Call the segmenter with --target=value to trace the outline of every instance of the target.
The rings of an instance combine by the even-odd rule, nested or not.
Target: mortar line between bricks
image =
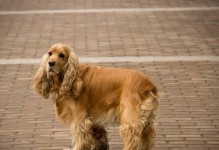
[[[170,7],[166,8],[115,8],[97,9],[66,9],[48,10],[34,10],[8,11],[0,11],[0,15],[16,15],[33,14],[52,14],[75,13],[105,13],[120,12],[124,13],[141,12],[156,12],[173,11],[206,11],[219,10],[219,7]]]
[[[219,61],[219,56],[142,56],[138,57],[134,56],[130,56],[128,57],[79,57],[79,62],[86,63],[101,63],[124,62],[176,62],[183,61],[188,62],[188,61],[192,62],[203,61]],[[0,59],[0,65],[19,64],[38,64],[42,61],[41,60],[40,58],[22,58],[18,59]]]

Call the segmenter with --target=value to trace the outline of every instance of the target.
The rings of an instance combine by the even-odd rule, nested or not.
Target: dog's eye
[[[59,54],[60,59],[61,58],[64,58],[65,56],[65,55],[61,53],[62,54]]]
[[[50,57],[52,54],[52,52],[47,53],[49,54]]]

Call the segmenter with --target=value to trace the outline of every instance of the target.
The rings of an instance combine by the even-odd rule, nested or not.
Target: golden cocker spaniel
[[[124,150],[148,150],[152,148],[154,144],[154,140],[156,135],[155,131],[154,122],[156,115],[156,111],[159,103],[158,96],[158,92],[156,87],[143,73],[134,70],[110,68],[97,66],[91,66],[79,63],[77,57],[72,50],[72,48],[64,44],[59,43],[52,46],[44,56],[41,64],[36,74],[33,87],[42,96],[47,99],[50,95],[54,103],[57,116],[60,121],[69,128],[73,136],[74,150],[107,150],[109,149],[106,131],[103,126],[113,124],[120,125],[120,134],[124,143]]]

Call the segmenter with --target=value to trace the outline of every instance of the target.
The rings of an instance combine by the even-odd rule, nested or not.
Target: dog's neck
[[[61,85],[63,78],[61,74],[56,74],[58,75],[51,75],[49,76],[51,88],[51,92],[50,90],[51,93],[56,92],[58,91]]]
[[[73,91],[66,93],[65,92],[63,96],[62,85],[63,86],[62,84],[64,79],[65,70],[63,70],[63,72],[58,73],[60,74],[50,76],[49,78],[50,82],[50,91],[52,98],[54,102],[59,101],[64,96],[65,98],[67,95],[72,99],[77,99],[79,95],[75,95],[72,93],[74,93]],[[79,74],[77,77],[81,79],[81,77],[82,79],[85,72],[86,72],[88,68],[87,65],[81,64],[79,64],[80,73]],[[78,89],[73,89],[76,90]]]
[[[50,91],[52,98],[53,102],[57,103],[56,102],[59,96],[59,90],[61,86],[62,82],[62,76],[58,74],[59,75],[55,75],[49,76],[50,80],[50,87],[51,85]]]

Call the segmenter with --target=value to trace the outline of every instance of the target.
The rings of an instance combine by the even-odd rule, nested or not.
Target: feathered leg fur
[[[107,133],[105,129],[103,129],[105,128],[99,125],[94,125],[93,128],[93,133],[94,137],[96,140],[96,149],[99,150],[108,150],[109,148],[107,136]]]
[[[93,125],[92,121],[88,118],[85,118],[80,124],[71,126],[71,131],[73,135],[73,139],[74,149],[72,150],[108,150],[109,148],[108,143],[106,130],[102,127],[97,125]]]
[[[71,132],[73,136],[73,142],[74,146],[73,150],[89,150],[94,149],[95,145],[95,141],[93,137],[93,133],[92,128],[93,125],[90,119],[89,118],[85,118],[81,123],[73,124],[72,124],[71,128]]]
[[[155,117],[156,119],[156,111],[159,102],[157,97],[151,92],[147,94],[146,99],[142,100],[141,104],[140,105],[140,112],[138,108],[134,112],[135,108],[130,108],[127,110],[123,112],[123,116],[121,116],[126,118],[127,119],[122,119],[122,124],[120,127],[120,133],[123,139],[124,145],[124,150],[149,150],[153,147],[154,143],[154,140],[156,136],[154,122]],[[133,112],[130,115],[129,112]],[[133,110],[129,111],[131,109]],[[131,106],[130,104],[129,107]],[[135,106],[137,105],[132,105]]]
[[[145,125],[144,124],[144,128],[142,132],[142,150],[150,150],[154,146],[156,134],[156,130],[154,122],[156,118],[157,114],[157,109],[159,104],[159,100],[157,96],[152,92],[151,92],[146,96],[148,96],[146,100],[141,107],[141,111],[143,115],[144,114],[142,118]],[[148,119],[145,119],[146,118]]]

